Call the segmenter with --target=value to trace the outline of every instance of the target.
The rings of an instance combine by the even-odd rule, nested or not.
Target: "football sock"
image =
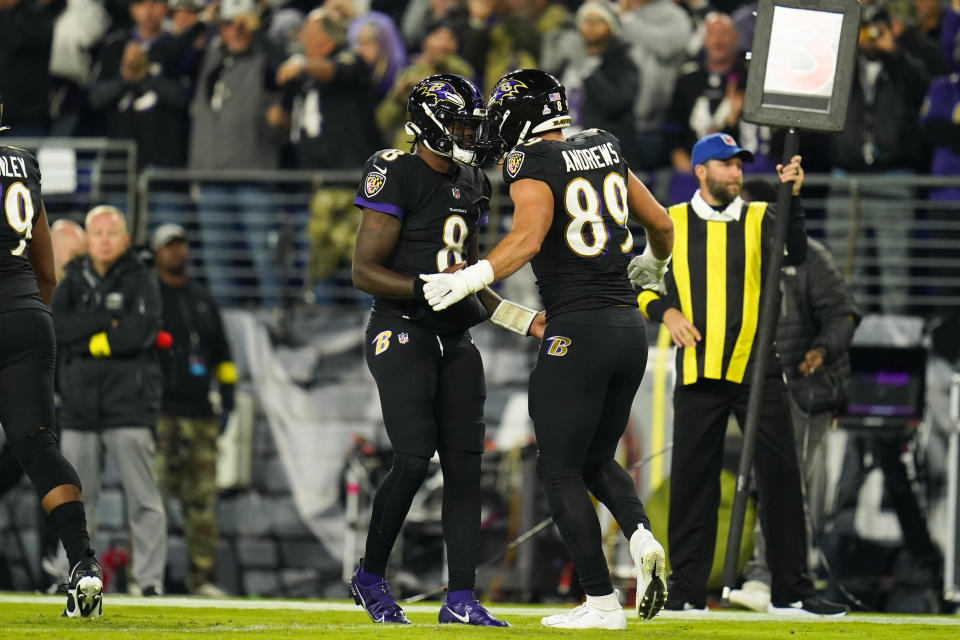
[[[582,586],[587,595],[598,596],[610,594],[613,590],[606,559],[603,553],[600,526],[594,507],[581,477],[577,476],[548,476],[542,478],[543,487],[555,522],[576,569]]]
[[[584,482],[587,488],[600,502],[606,506],[620,526],[628,541],[639,526],[650,529],[650,523],[642,503],[638,497],[632,477],[620,464],[611,459],[598,466],[587,468],[584,474]]]
[[[441,519],[443,536],[446,545],[448,560],[448,587],[449,591],[471,590],[475,587],[477,561],[479,549],[480,507],[480,485],[481,455],[476,453],[450,452],[441,454],[440,459],[444,482]]]
[[[84,557],[92,556],[89,535],[87,530],[84,506],[82,501],[70,501],[62,504],[54,508],[49,515],[50,521],[57,532],[66,552],[71,569]]]
[[[363,565],[370,574],[385,576],[388,559],[415,495],[427,475],[429,459],[422,457],[395,452],[391,469],[376,492],[372,506],[371,521],[366,542]]]
[[[602,611],[614,611],[622,607],[619,602],[615,593],[612,592],[605,595],[587,595],[586,598],[587,603],[593,608]]]

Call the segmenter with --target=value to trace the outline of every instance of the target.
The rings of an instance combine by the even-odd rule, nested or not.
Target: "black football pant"
[[[603,550],[600,525],[588,491],[611,511],[628,540],[640,523],[649,528],[649,523],[631,476],[613,458],[629,420],[632,404],[646,367],[647,345],[643,320],[636,307],[612,307],[604,309],[565,313],[552,318],[547,325],[536,365],[530,377],[529,408],[534,424],[538,447],[538,470],[552,515],[575,566],[582,586],[588,595],[606,595],[613,591]]]
[[[702,380],[689,385],[677,385],[674,396],[674,424],[668,530],[670,564],[672,569],[668,587],[671,601],[689,603],[699,608],[706,606],[706,590],[713,559],[716,537],[724,438],[729,415],[732,411],[741,427],[745,424],[749,385],[720,380]],[[773,603],[781,605],[803,599],[815,593],[807,572],[807,545],[802,494],[786,388],[778,372],[765,378],[754,460],[754,468],[761,509],[762,527],[767,537],[766,559],[772,575],[771,598]],[[779,363],[771,363],[773,371],[780,372]]]
[[[448,587],[450,591],[472,589],[475,585],[480,523],[480,458],[484,445],[483,405],[485,398],[485,382],[481,356],[468,333],[448,337],[435,335],[406,320],[372,316],[366,331],[365,357],[378,388],[386,431],[394,450],[393,466],[375,494],[363,565],[371,573],[385,576],[387,562],[415,494],[427,475],[429,459],[438,451],[444,480],[442,508],[442,529],[448,557]]]

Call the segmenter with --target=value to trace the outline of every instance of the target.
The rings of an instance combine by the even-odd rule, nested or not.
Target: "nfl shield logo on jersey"
[[[460,189],[457,187],[451,187],[453,197],[457,199],[460,199],[461,195]]]
[[[510,177],[516,177],[522,165],[525,153],[514,151],[506,158],[505,163],[506,171]]]
[[[379,173],[371,172],[366,175],[364,186],[364,192],[367,197],[371,197],[377,194],[383,187],[387,178]]]
[[[404,332],[402,332],[398,334],[398,342],[401,344],[405,344],[408,342],[409,338],[408,333]]]

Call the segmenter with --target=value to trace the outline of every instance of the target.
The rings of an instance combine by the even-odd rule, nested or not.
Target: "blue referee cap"
[[[724,133],[714,133],[703,137],[693,146],[691,157],[692,166],[703,164],[707,161],[713,159],[724,160],[734,157],[739,157],[746,162],[751,162],[755,159],[753,153],[740,147],[731,135]]]

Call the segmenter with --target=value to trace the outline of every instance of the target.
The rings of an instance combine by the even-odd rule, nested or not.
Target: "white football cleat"
[[[85,557],[76,564],[71,572],[70,580],[67,589],[67,604],[62,617],[100,617],[102,613],[102,595],[103,581],[101,568],[94,557]]]
[[[638,617],[643,620],[649,620],[656,616],[664,606],[667,596],[667,589],[664,581],[665,561],[665,553],[661,544],[654,538],[652,533],[641,525],[631,537],[629,544],[632,557],[636,566],[637,576],[636,604]]]
[[[770,587],[766,584],[757,580],[746,580],[741,589],[731,590],[728,596],[729,604],[747,609],[764,613],[768,612],[771,601]]]
[[[622,608],[610,611],[604,611],[594,608],[585,602],[566,613],[548,616],[541,618],[541,624],[547,627],[555,628],[584,629],[592,628],[621,630],[627,628],[627,622]]]

